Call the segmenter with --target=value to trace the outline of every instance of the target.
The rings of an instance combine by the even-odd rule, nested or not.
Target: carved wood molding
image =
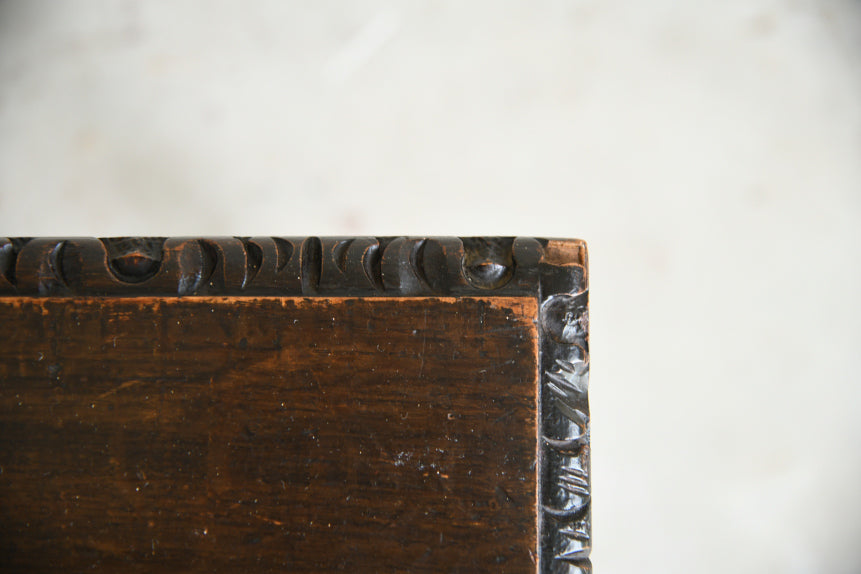
[[[356,296],[458,296],[469,297],[518,296],[537,297],[540,307],[540,362],[538,404],[537,484],[538,571],[558,573],[590,572],[591,526],[588,382],[589,368],[588,325],[588,268],[585,242],[577,240],[500,237],[463,238],[445,237],[221,237],[217,238],[70,238],[0,239],[0,296],[111,296]]]
[[[591,572],[591,496],[590,431],[588,395],[589,365],[588,266],[585,243],[573,241],[551,242],[545,246],[545,256],[541,264],[539,299],[540,303],[540,389],[538,405],[540,428],[538,455],[538,501],[539,572],[582,574]]]
[[[279,295],[290,296],[442,296],[533,295],[537,293],[539,266],[557,256],[561,245],[579,246],[583,242],[509,237],[458,238],[452,237],[305,237],[125,238],[0,238],[0,295],[109,296]]]

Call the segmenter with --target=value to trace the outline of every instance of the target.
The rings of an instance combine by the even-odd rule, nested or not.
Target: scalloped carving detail
[[[196,238],[118,237],[101,239],[85,238],[56,239],[0,238],[0,296],[68,296],[83,295],[140,296],[271,295],[294,296],[460,296],[507,295],[540,296],[540,277],[567,277],[569,282],[585,279],[582,241],[503,237],[216,237]],[[570,315],[574,331],[562,329],[563,339],[580,328],[582,317]]]

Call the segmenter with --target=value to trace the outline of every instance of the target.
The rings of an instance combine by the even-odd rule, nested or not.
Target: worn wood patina
[[[0,568],[4,571],[188,572],[233,571],[264,572],[590,572],[590,523],[587,269],[585,245],[582,241],[523,238],[254,238],[0,239],[0,515]]]

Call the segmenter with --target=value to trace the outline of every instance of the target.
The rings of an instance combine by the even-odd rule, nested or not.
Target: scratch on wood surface
[[[283,522],[277,520],[262,516],[258,515],[253,515],[257,518],[265,522],[280,526],[282,526]]]
[[[121,390],[143,383],[145,381],[137,380],[130,380],[102,394],[98,395],[97,399],[100,400],[105,398]]]
[[[424,322],[422,330],[422,345],[420,357],[420,363],[419,378],[422,378],[424,368],[425,360],[426,342],[428,322],[428,311],[429,310],[425,309],[424,314]]]

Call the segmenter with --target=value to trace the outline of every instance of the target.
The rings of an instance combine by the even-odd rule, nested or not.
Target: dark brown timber
[[[0,571],[25,572],[590,572],[591,540],[588,381],[588,294],[585,246],[581,241],[522,238],[266,238],[0,239],[0,441]]]

